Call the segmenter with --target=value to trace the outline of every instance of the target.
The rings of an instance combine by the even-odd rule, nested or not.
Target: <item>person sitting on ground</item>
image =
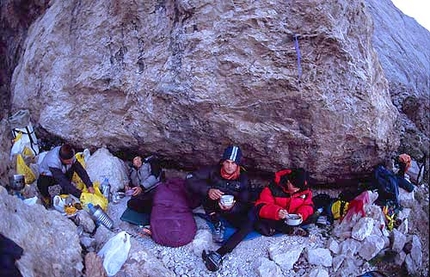
[[[88,192],[94,193],[94,190],[92,182],[86,171],[81,164],[75,157],[75,152],[70,144],[63,144],[65,145],[55,147],[45,155],[39,167],[40,175],[37,181],[37,185],[40,192],[44,197],[50,200],[56,195],[63,194],[71,194],[79,199],[82,192],[71,182],[73,174],[76,172],[87,187]]]
[[[291,214],[296,214],[301,218],[302,226],[306,221],[314,212],[314,208],[312,200],[312,193],[307,184],[307,173],[303,168],[296,169],[286,169],[276,172],[274,180],[266,187],[262,191],[255,204],[257,211],[258,220],[256,225],[256,230],[266,236],[270,236],[278,232],[304,236],[308,235],[307,231],[299,227],[293,227],[286,224],[285,219]]]
[[[141,156],[136,156],[133,160],[132,165],[130,169],[130,175],[131,185],[125,187],[126,191],[132,190],[132,197],[127,203],[127,207],[135,211],[142,213],[150,213],[152,209],[154,195],[155,193],[155,189],[162,180],[164,176],[164,173],[158,161],[155,157],[151,156],[147,157],[143,161]]]
[[[402,154],[397,157],[398,161],[399,169],[396,175],[397,175],[399,186],[409,192],[412,192],[414,189],[414,185],[410,182],[409,177],[407,173],[411,166],[412,161],[411,157],[407,154]]]
[[[247,214],[252,205],[250,202],[250,185],[248,176],[244,170],[240,165],[242,154],[241,149],[237,146],[228,146],[225,150],[219,163],[213,166],[205,167],[188,175],[186,179],[186,188],[192,195],[196,195],[200,199],[206,215],[214,226],[213,240],[218,243],[224,242],[224,227],[221,217],[225,219],[235,227],[240,228],[247,220]],[[221,258],[220,254],[213,251],[207,252],[203,250],[202,257],[209,270],[214,271],[218,269]],[[230,239],[225,243],[231,246],[221,247],[219,250],[223,255],[231,251],[242,239],[231,243]],[[222,195],[231,195],[235,198],[231,206],[223,205],[221,199]],[[218,259],[214,263],[210,259]]]

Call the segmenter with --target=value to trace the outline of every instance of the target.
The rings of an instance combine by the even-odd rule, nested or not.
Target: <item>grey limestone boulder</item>
[[[53,210],[49,211],[39,204],[29,205],[25,204],[22,200],[14,196],[8,195],[5,189],[0,186],[0,210],[1,214],[0,227],[2,234],[15,242],[24,250],[23,255],[17,262],[18,267],[23,276],[33,277],[42,276],[53,276],[57,277],[66,276],[82,276],[83,264],[83,260],[81,254],[81,248],[76,226],[72,221],[58,212]]]

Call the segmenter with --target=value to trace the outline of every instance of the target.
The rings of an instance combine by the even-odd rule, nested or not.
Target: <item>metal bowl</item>
[[[9,184],[11,189],[15,191],[21,191],[25,186],[25,176],[22,174],[16,174],[12,176],[11,175]]]
[[[296,226],[300,225],[303,221],[302,217],[296,214],[288,214],[287,218],[285,219],[285,223],[290,226]]]

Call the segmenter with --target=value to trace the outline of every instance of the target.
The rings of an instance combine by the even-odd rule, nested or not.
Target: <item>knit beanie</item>
[[[230,146],[225,149],[222,157],[222,161],[228,160],[232,160],[233,161],[237,164],[239,165],[241,160],[242,154],[242,153],[241,149],[237,146]]]

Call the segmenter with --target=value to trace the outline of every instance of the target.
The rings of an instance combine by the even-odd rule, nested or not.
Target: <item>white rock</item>
[[[26,205],[22,200],[16,197],[8,195],[6,190],[0,185],[0,211],[1,215],[0,226],[1,233],[24,249],[23,255],[16,263],[23,276],[34,276],[35,272],[43,273],[44,276],[60,276],[59,271],[64,276],[82,276],[83,263],[83,259],[81,255],[82,250],[77,232],[77,226],[70,220],[56,211],[46,210],[44,206],[37,204],[30,206]]]
[[[403,252],[397,253],[397,255],[395,257],[394,261],[396,265],[401,266],[405,260],[406,256],[406,253],[402,251]]]
[[[340,244],[341,251],[340,252],[341,254],[346,256],[347,257],[353,257],[355,253],[356,253],[361,246],[360,242],[354,239],[347,239]]]
[[[368,261],[374,257],[383,249],[384,245],[384,238],[373,235],[370,235],[372,236],[367,237],[363,242],[360,249],[359,248],[358,254],[364,259]]]
[[[333,266],[332,265],[332,257],[329,249],[322,248],[319,248],[315,249],[307,249],[307,259],[310,264],[317,265],[321,265],[327,267]]]
[[[266,258],[262,257],[256,261],[255,264],[255,269],[259,277],[277,277],[282,275],[282,272],[279,266],[274,262]]]
[[[79,210],[77,213],[75,222],[76,221],[78,224],[78,225],[82,226],[84,231],[88,233],[92,233],[94,230],[96,226],[94,222],[94,221],[89,214],[89,213],[84,210]]]
[[[406,242],[406,236],[402,233],[396,229],[393,229],[392,233],[391,234],[392,246],[391,248],[398,253],[402,252],[402,250]]]
[[[400,225],[400,226],[396,229],[400,232],[406,235],[407,234],[409,233],[409,220],[410,219],[406,218],[404,219],[403,219],[401,224]]]
[[[370,205],[368,208],[368,212],[367,216],[373,218],[374,220],[374,225],[382,231],[386,229],[385,222],[385,216],[380,206],[376,205]]]
[[[405,190],[401,188],[399,188],[399,202],[401,205],[409,207],[415,200],[415,195],[414,191],[410,192],[408,192]]]
[[[192,242],[192,250],[195,255],[199,257],[201,257],[203,250],[207,250],[209,247],[210,243],[212,240],[212,236],[211,232],[207,229],[202,229],[204,230],[197,230],[197,232]]]
[[[87,249],[91,247],[94,248],[96,243],[95,239],[90,237],[85,236],[81,236],[80,239],[80,243]]]
[[[300,244],[292,244],[288,245],[281,245],[283,246],[276,245],[272,245],[269,249],[269,256],[271,260],[272,260],[282,268],[286,270],[292,269],[294,264],[295,264],[298,259],[304,248],[304,246]]]
[[[86,169],[90,178],[94,182],[99,182],[101,183],[104,179],[104,177],[108,178],[112,194],[120,189],[124,188],[124,184],[129,181],[128,170],[126,164],[121,160],[110,153],[108,149],[104,148],[100,148],[90,156],[86,165]]]
[[[373,218],[367,217],[362,217],[358,222],[353,228],[352,231],[352,238],[353,238],[359,241],[362,241],[371,234],[373,228],[374,222]]]
[[[329,277],[329,275],[327,271],[323,268],[316,268],[312,269],[310,273],[304,276],[309,277]]]
[[[328,249],[334,254],[338,254],[340,252],[340,248],[339,244],[334,238],[330,238],[328,241]]]
[[[340,274],[335,276],[338,276],[347,277],[354,276],[358,276],[359,269],[357,267],[357,261],[356,257],[352,258],[346,258],[343,262],[341,266],[338,270],[337,273]]]
[[[412,208],[408,208],[404,207],[403,209],[399,211],[398,215],[398,219],[403,219],[401,220],[409,218],[410,215],[412,210],[410,209]]]
[[[337,271],[342,264],[345,259],[345,256],[341,255],[333,257],[332,264],[332,268],[333,272],[337,272]]]
[[[413,275],[415,274],[421,269],[422,265],[422,245],[418,236],[414,235],[412,237],[412,245],[411,252],[406,256],[405,261],[406,267],[409,274]]]

